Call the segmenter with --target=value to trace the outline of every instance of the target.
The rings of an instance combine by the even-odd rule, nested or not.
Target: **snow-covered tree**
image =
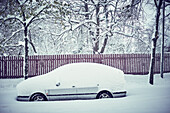
[[[24,35],[22,39],[25,43],[25,44],[17,42],[15,43],[21,44],[25,48],[24,61],[24,68],[25,72],[24,75],[26,80],[28,76],[28,42],[32,46],[34,51],[36,52],[36,50],[33,43],[31,38],[30,27],[32,24],[45,18],[44,17],[45,13],[48,13],[48,9],[54,7],[56,7],[60,5],[58,2],[47,1],[41,0],[10,0],[2,3],[3,7],[2,10],[3,13],[4,11],[4,14],[1,14],[0,21],[1,19],[1,26],[7,24],[8,27],[13,25],[15,28],[18,23],[20,25],[18,25],[20,29],[18,30],[12,31],[12,35],[7,37],[7,38],[2,39],[1,44],[2,45],[1,48],[5,48],[11,40],[14,40],[11,38],[15,38],[14,35],[22,31],[22,32]],[[4,10],[3,8],[7,8],[8,9],[9,6],[9,10]],[[17,24],[16,23],[17,21]]]
[[[76,35],[77,34],[82,34],[78,36],[75,37],[79,38],[77,43],[81,45],[77,49],[83,51],[84,48],[90,47],[92,52],[95,53],[104,53],[106,49],[106,45],[108,48],[115,44],[110,43],[110,41],[115,42],[117,41],[115,40],[120,40],[127,39],[124,37],[134,37],[138,38],[141,30],[142,26],[139,21],[142,15],[141,10],[142,12],[142,2],[139,0],[134,0],[130,1],[126,0],[115,0],[117,1],[109,0],[74,0],[76,1],[66,0],[67,4],[69,4],[69,6],[67,10],[69,10],[70,14],[69,16],[62,20],[66,23],[66,28],[59,36],[64,37],[62,36],[67,36],[63,34],[68,34],[72,32],[72,36]],[[118,46],[116,43],[114,48],[117,48]],[[122,42],[124,41],[120,41],[118,42]],[[119,37],[121,38],[116,38]],[[122,45],[124,44],[119,44]],[[86,46],[81,46],[84,45]]]
[[[45,10],[46,14],[41,20],[40,17],[44,13],[43,11],[33,23],[29,25],[29,30],[28,34],[31,36],[31,40],[32,44],[27,45],[32,47],[28,50],[30,50],[30,54],[34,54],[34,50],[36,50],[38,54],[64,54],[69,53],[73,54],[88,53],[121,53],[148,52],[150,48],[148,47],[150,39],[147,38],[147,34],[150,33],[146,29],[144,25],[143,2],[140,0],[118,0],[114,1],[110,0],[73,0],[75,1],[69,0],[60,0],[60,2],[56,2],[49,10]],[[18,46],[21,48],[24,46]]]
[[[155,24],[154,28],[155,27],[154,31],[154,35],[152,37],[152,44],[151,59],[149,74],[150,75],[149,82],[149,83],[153,85],[154,83],[154,70],[155,60],[156,52],[157,42],[160,36],[160,31],[161,33],[160,28],[160,23],[162,19],[159,19],[162,17],[160,16],[163,2],[165,2],[170,3],[170,1],[168,0],[154,0],[154,4],[156,8],[156,13]],[[170,13],[168,11],[168,14],[165,16],[167,19]],[[164,27],[166,28],[161,28],[164,29],[169,29],[169,27],[168,28]],[[170,33],[167,33],[167,37],[169,34]],[[168,25],[169,26],[169,22]]]

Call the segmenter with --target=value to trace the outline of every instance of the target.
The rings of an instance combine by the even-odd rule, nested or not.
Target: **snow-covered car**
[[[60,67],[46,74],[39,76],[33,77],[23,81],[17,85],[17,91],[18,93],[17,100],[38,101],[55,100],[82,99],[94,99],[119,97],[123,97],[126,96],[125,83],[124,75],[123,71],[120,70],[112,67],[101,64],[91,63],[74,63],[72,64],[68,64]]]

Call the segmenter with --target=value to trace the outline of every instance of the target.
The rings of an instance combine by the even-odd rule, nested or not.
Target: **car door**
[[[76,87],[77,97],[79,99],[92,99],[96,98],[96,97],[98,90],[98,86],[97,85],[95,86],[90,86],[86,87],[85,86],[83,87],[84,86],[77,87],[79,86]]]
[[[65,100],[76,99],[77,97],[76,96],[76,92],[75,88],[58,88],[56,89],[52,89],[48,90],[48,96],[50,100]]]
[[[54,88],[50,89],[48,89],[47,94],[48,92],[48,96],[50,100],[65,100],[76,99],[77,97],[76,93],[76,89],[74,85],[72,85],[72,83],[65,81],[61,81],[56,83]]]
[[[98,92],[98,88],[99,84],[96,83],[98,82],[96,82],[88,77],[89,76],[81,76],[81,78],[78,78],[80,79],[76,81],[76,86],[75,86],[78,100],[79,99],[91,99],[96,98],[97,92]]]

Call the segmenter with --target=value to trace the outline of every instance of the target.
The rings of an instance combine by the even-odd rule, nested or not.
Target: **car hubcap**
[[[110,97],[107,93],[103,93],[98,97],[101,98],[110,98]]]
[[[45,99],[41,96],[36,96],[34,99],[34,101],[43,101]]]

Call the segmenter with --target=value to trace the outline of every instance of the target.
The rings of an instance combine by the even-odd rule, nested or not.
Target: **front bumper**
[[[19,101],[29,101],[29,96],[17,96],[16,100]]]

